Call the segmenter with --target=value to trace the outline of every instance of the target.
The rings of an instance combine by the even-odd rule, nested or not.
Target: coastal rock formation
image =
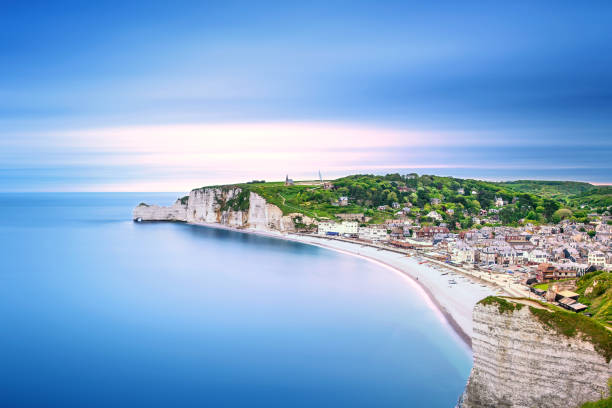
[[[462,408],[497,407],[538,407],[542,408],[565,407],[578,407],[585,402],[597,400],[608,395],[608,380],[612,374],[608,353],[578,330],[575,335],[566,336],[556,330],[554,323],[548,324],[542,316],[553,316],[554,312],[548,311],[535,302],[523,301],[510,302],[502,299],[492,302],[483,301],[475,306],[473,313],[474,331],[472,340],[474,364],[466,389],[458,404]],[[598,334],[605,338],[609,334],[600,325]]]
[[[133,211],[133,219],[162,221],[186,221],[187,215],[187,205],[183,204],[179,198],[172,206],[167,207],[154,205],[150,205],[143,203],[139,204]]]
[[[266,231],[271,230],[286,232],[295,231],[295,219],[299,219],[306,223],[315,223],[315,221],[298,213],[283,215],[282,210],[275,205],[266,202],[264,198],[255,193],[244,190],[238,187],[211,187],[192,190],[188,196],[178,200],[171,206],[164,207],[142,203],[133,210],[133,219],[143,221],[179,221],[193,223],[216,223],[236,228],[247,228]]]

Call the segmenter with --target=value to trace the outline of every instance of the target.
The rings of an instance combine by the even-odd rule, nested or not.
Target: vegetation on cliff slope
[[[607,362],[610,362],[612,355],[612,332],[592,318],[587,317],[583,315],[550,308],[544,309],[535,308],[530,306],[529,310],[538,320],[545,327],[554,331],[559,334],[569,338],[578,337],[583,340],[591,342],[597,352],[604,356]]]
[[[606,191],[587,183],[565,182],[524,181],[496,183],[469,179],[412,174],[405,175],[395,174],[380,175],[354,175],[332,180],[327,189],[319,182],[308,183],[304,182],[286,186],[283,182],[267,182],[256,180],[248,183],[212,187],[231,188],[239,187],[245,191],[254,192],[281,209],[284,214],[299,213],[318,219],[324,218],[337,219],[340,213],[362,213],[372,223],[378,223],[395,216],[398,211],[404,210],[410,218],[418,219],[421,225],[437,225],[444,222],[453,230],[473,227],[473,218],[484,213],[489,225],[517,225],[530,222],[534,223],[557,222],[566,217],[582,222],[587,221],[589,211],[604,212],[606,207],[587,209],[578,206],[589,202],[586,194],[592,191]],[[242,208],[246,200],[232,201],[232,206]],[[348,205],[339,206],[339,197],[348,197]],[[496,198],[505,201],[504,206],[496,207]],[[432,212],[440,216],[428,217]]]
[[[511,313],[515,310],[520,310],[524,305],[520,303],[515,303],[499,297],[495,296],[488,296],[477,303],[487,306],[490,305],[496,305],[500,314],[508,312]]]
[[[592,314],[593,318],[606,325],[612,325],[612,272],[599,271],[586,274],[577,280],[577,287],[576,292],[580,294],[579,301],[589,307],[586,311],[586,313]]]
[[[598,401],[592,402],[587,402],[583,404],[580,408],[612,408],[612,378],[608,381],[609,389],[609,397]]]
[[[565,310],[539,301],[543,308],[529,307],[531,314],[547,329],[552,330],[558,334],[570,338],[577,337],[581,339],[592,343],[596,351],[606,358],[607,363],[612,359],[612,332],[595,320],[586,316],[566,311]],[[523,304],[495,296],[488,296],[477,303],[487,306],[496,306],[500,314],[507,313],[511,314],[516,310],[522,309]],[[529,299],[530,303],[535,301]]]
[[[248,211],[250,202],[250,193],[247,189],[242,189],[237,195],[230,199],[225,202],[221,209],[223,211],[230,209],[234,211]]]

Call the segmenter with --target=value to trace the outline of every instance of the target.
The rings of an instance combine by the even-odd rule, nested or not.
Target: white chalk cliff
[[[297,213],[283,215],[282,210],[275,205],[267,203],[265,199],[256,193],[244,191],[238,187],[212,187],[192,190],[188,197],[178,200],[171,206],[166,207],[146,204],[142,203],[133,209],[133,219],[143,221],[177,221],[193,223],[215,223],[236,228],[244,228],[267,231],[291,232],[295,230],[294,220],[299,216],[305,224],[317,223],[316,221]]]
[[[519,309],[500,311],[497,304],[477,304],[473,311],[474,331],[472,340],[474,363],[466,389],[458,404],[462,408],[498,407],[513,408],[529,408],[580,407],[584,402],[597,400],[608,395],[608,383],[612,366],[590,341],[584,341],[580,335],[569,337],[560,334],[537,319],[526,305]]]

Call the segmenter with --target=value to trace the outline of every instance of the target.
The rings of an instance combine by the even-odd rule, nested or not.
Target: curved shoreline
[[[432,303],[437,311],[440,313],[451,328],[466,345],[471,349],[472,345],[471,337],[467,334],[446,308],[441,304],[428,287],[408,273],[400,269],[381,260],[357,253],[332,247],[324,244],[304,241],[287,237],[278,237],[278,238],[320,247],[352,256],[358,257],[374,263],[380,264],[411,280],[411,282],[415,284]]]
[[[472,341],[470,336],[458,322],[447,308],[443,306],[430,289],[424,283],[407,272],[382,260],[366,255],[346,249],[336,248],[321,242],[314,242],[304,239],[300,239],[295,236],[289,236],[280,232],[265,231],[250,229],[240,229],[216,223],[207,223],[199,222],[197,223],[185,223],[189,225],[223,229],[248,234],[252,234],[315,246],[352,256],[359,257],[370,262],[376,263],[393,271],[408,279],[417,289],[421,290],[424,297],[431,302],[431,307],[441,315],[442,319],[467,347],[471,350],[472,345]],[[311,239],[317,239],[317,237],[312,236]],[[351,245],[358,245],[356,242]]]

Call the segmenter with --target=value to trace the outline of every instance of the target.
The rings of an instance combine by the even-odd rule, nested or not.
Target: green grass
[[[487,305],[497,305],[499,313],[501,314],[506,312],[511,313],[515,310],[520,310],[524,305],[520,303],[515,303],[499,297],[493,296],[489,296],[477,302],[478,304]]]
[[[612,205],[612,186],[599,186],[599,187],[591,189],[580,194],[570,197],[576,202],[582,204],[587,204],[593,206],[598,206],[607,207]]]
[[[516,181],[502,182],[496,183],[511,190],[524,193],[529,193],[552,198],[566,198],[572,195],[584,193],[596,187],[591,184],[582,182],[562,181],[547,181],[525,180],[518,180]]]
[[[593,319],[580,314],[560,310],[540,309],[530,306],[529,310],[538,320],[541,324],[559,334],[569,338],[577,337],[590,342],[594,345],[595,350],[605,358],[608,363],[612,357],[612,332],[610,331]]]
[[[399,174],[375,175],[362,174],[343,177],[332,181],[335,188],[328,190],[317,184],[284,186],[284,182],[260,182],[256,181],[223,186],[209,186],[224,189],[236,187],[260,195],[269,203],[278,206],[284,214],[300,213],[315,219],[328,218],[337,220],[340,213],[361,213],[370,218],[370,223],[380,223],[395,216],[396,210],[378,210],[379,206],[399,203],[400,207],[411,204],[416,211],[408,216],[414,219],[436,210],[450,229],[466,229],[472,227],[472,217],[479,214],[480,210],[494,207],[495,198],[500,197],[508,203],[499,212],[499,225],[518,225],[526,219],[538,224],[557,221],[564,217],[579,218],[587,217],[585,211],[578,211],[569,199],[570,195],[578,196],[588,193],[596,187],[587,183],[546,181],[524,181],[497,183],[432,175],[404,176]],[[343,207],[332,205],[341,196],[349,196],[349,205]],[[430,204],[433,198],[442,199],[440,204]],[[244,201],[230,203],[240,209]],[[583,200],[588,203],[589,198],[585,196]],[[451,209],[455,212],[451,214],[446,211]]]
[[[612,397],[607,397],[609,398],[604,399],[594,402],[587,402],[582,405],[581,404],[581,408],[612,408]]]
[[[612,272],[597,271],[589,273],[578,279],[576,292],[580,294],[579,301],[589,307],[586,312],[592,314],[594,319],[598,320],[601,323],[610,326],[612,323]]]
[[[598,401],[592,402],[587,402],[583,404],[580,408],[612,408],[612,379],[611,377],[608,381],[609,391],[609,397]]]
[[[554,284],[556,283],[569,281],[574,279],[572,278],[567,278],[569,279],[564,279],[553,281],[546,283],[542,283],[534,285],[532,286],[538,289],[544,290],[548,290],[549,286]]]
[[[594,346],[595,350],[605,358],[607,362],[610,362],[612,355],[612,332],[594,319],[577,313],[567,311],[558,307],[541,302],[537,302],[545,308],[542,309],[530,306],[529,309],[532,315],[546,328],[566,337],[571,338],[578,337],[583,340],[591,342]],[[484,305],[493,305],[497,306],[499,313],[512,313],[516,310],[520,310],[524,305],[520,303],[516,303],[497,296],[488,296],[477,303]]]

